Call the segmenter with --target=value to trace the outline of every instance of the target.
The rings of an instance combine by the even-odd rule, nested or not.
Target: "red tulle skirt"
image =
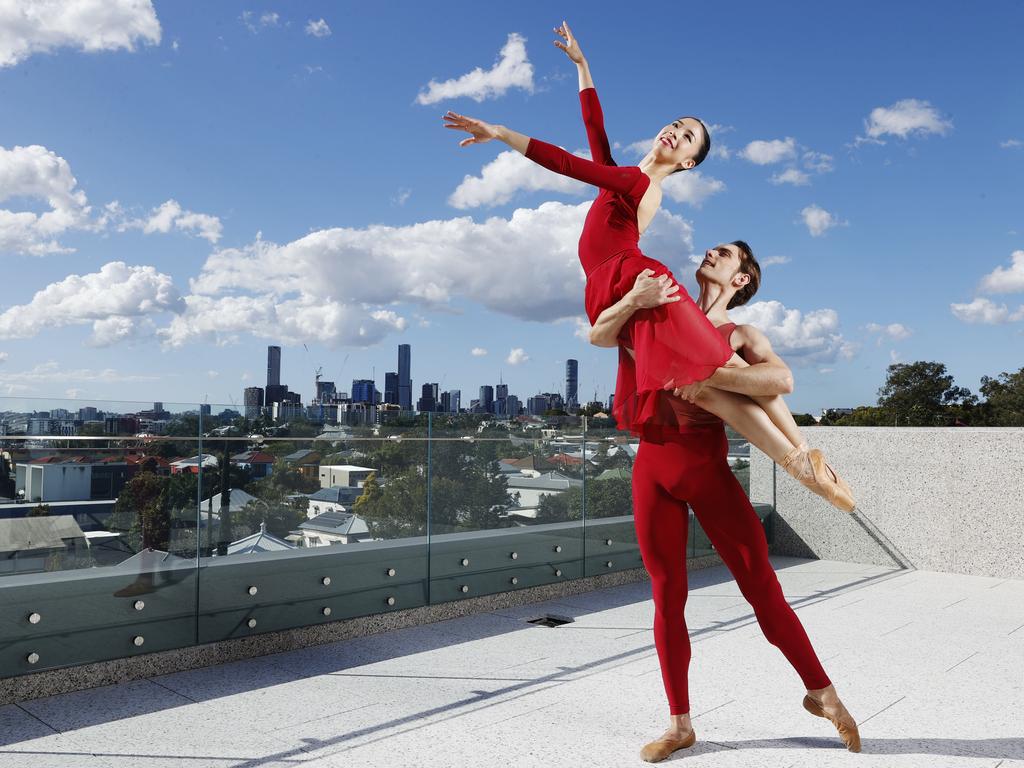
[[[692,411],[682,407],[684,401],[672,394],[671,390],[709,377],[732,357],[733,350],[665,265],[646,256],[638,250],[631,250],[612,257],[599,265],[588,277],[586,287],[586,310],[592,325],[603,310],[620,300],[633,286],[637,275],[646,268],[654,271],[653,278],[667,273],[673,283],[679,285],[678,301],[650,309],[637,310],[619,333],[619,363],[612,414],[619,429],[653,442],[664,442],[680,432],[702,427],[693,421]],[[635,359],[622,347],[633,349]]]

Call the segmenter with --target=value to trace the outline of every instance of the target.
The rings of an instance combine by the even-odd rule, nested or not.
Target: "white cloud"
[[[401,304],[445,312],[454,298],[467,299],[497,313],[533,322],[549,322],[578,315],[586,282],[578,258],[578,238],[589,203],[575,205],[547,202],[535,209],[517,209],[509,218],[491,217],[478,224],[469,217],[430,221],[397,227],[374,225],[359,229],[339,228],[316,231],[283,246],[258,239],[248,247],[214,250],[191,285],[185,310],[158,332],[168,346],[181,346],[199,338],[227,344],[249,334],[295,344],[312,339],[329,344],[371,345],[406,322],[398,313]],[[646,231],[640,247],[670,264],[692,251],[692,227],[682,218],[664,210]],[[495,270],[513,268],[530,279],[494,280]]]
[[[587,317],[585,316],[578,316],[573,319],[575,325],[574,336],[588,343],[589,343],[589,333],[592,327]]]
[[[885,337],[894,341],[902,341],[912,335],[913,331],[902,324],[898,323],[893,323],[885,325],[874,323],[869,323],[866,327],[869,333],[875,334],[879,334],[878,344],[880,345]]]
[[[117,260],[104,265],[98,272],[81,275],[71,275],[37,292],[29,303],[10,307],[0,315],[0,339],[31,338],[45,328],[94,323],[92,345],[103,345],[134,335],[136,318],[170,311],[175,312],[184,308],[170,276],[157,272],[153,266],[129,266]]]
[[[397,205],[401,206],[405,204],[409,198],[412,190],[408,188],[399,188],[397,194],[392,198],[392,202]]]
[[[967,323],[1000,324],[1015,320],[1024,319],[1024,306],[1020,307],[1015,313],[1011,313],[1005,304],[997,304],[986,298],[977,298],[969,303],[951,303],[950,307],[954,316]]]
[[[48,0],[29,2],[22,0],[4,0],[0,5],[0,68],[14,66],[34,53],[48,53],[63,47],[73,48],[86,52],[108,51],[122,49],[134,51],[137,43],[160,44],[161,28],[151,0]]]
[[[275,12],[264,12],[258,16],[255,12],[248,10],[244,10],[239,18],[249,31],[253,34],[258,34],[262,28],[279,26],[280,16]]]
[[[498,98],[511,88],[520,88],[530,93],[534,91],[533,68],[528,59],[525,45],[526,39],[516,33],[510,33],[506,43],[501,50],[494,66],[489,70],[485,71],[478,67],[472,71],[459,77],[442,82],[431,80],[426,87],[426,91],[419,94],[416,99],[419,104],[428,105],[447,99],[467,97],[479,102],[489,98]]]
[[[488,351],[484,348],[478,347],[474,347],[471,351],[471,355],[478,357],[487,355]]]
[[[759,264],[762,266],[782,265],[790,263],[792,257],[786,256],[771,256],[759,261]]]
[[[952,122],[943,118],[940,114],[929,102],[916,99],[903,99],[887,107],[878,107],[872,110],[865,122],[866,137],[859,138],[857,143],[864,141],[883,143],[882,137],[889,135],[904,139],[913,136],[923,136],[931,134],[946,135],[952,128]]]
[[[817,173],[825,173],[833,170],[833,156],[823,153],[809,150],[804,152],[803,157],[803,161],[804,167]]]
[[[40,255],[71,252],[73,249],[63,247],[56,238],[70,229],[87,228],[90,209],[84,192],[77,188],[77,182],[66,160],[40,145],[16,146],[9,150],[0,146],[0,203],[10,199],[23,198],[44,201],[51,209],[39,215],[30,211],[15,211],[0,209],[0,251]]]
[[[1024,292],[1024,250],[1016,250],[1011,255],[1011,263],[1009,267],[998,267],[982,279],[980,286],[982,292],[993,294]]]
[[[517,151],[509,150],[500,153],[497,157],[482,168],[479,176],[465,176],[463,180],[449,197],[448,203],[459,210],[482,206],[491,206],[505,204],[519,192],[547,191],[580,195],[590,194],[592,188],[581,182],[551,171],[528,159]],[[578,156],[584,157],[583,153],[577,152]]]
[[[1000,143],[1000,147],[1005,149],[1016,148],[1024,147],[1024,142],[1016,139],[1009,139]]]
[[[9,353],[5,351],[1,352],[0,353],[0,363],[4,363],[8,360],[9,356]]]
[[[30,392],[37,395],[57,383],[64,385],[69,383],[96,382],[105,384],[127,382],[150,382],[160,380],[162,376],[149,374],[132,374],[120,372],[112,368],[98,369],[81,368],[75,369],[64,369],[57,361],[52,360],[39,364],[28,370],[15,372],[0,372],[0,392],[11,394]],[[80,393],[81,389],[74,389]]]
[[[789,309],[777,301],[761,301],[735,308],[729,312],[734,322],[753,325],[766,334],[777,353],[789,362],[799,365],[834,362],[837,358],[848,359],[854,355],[855,345],[847,341],[839,331],[839,317],[835,310],[827,308],[804,313],[797,309]]]
[[[332,31],[326,21],[322,18],[315,21],[311,19],[307,22],[305,29],[306,34],[319,38],[323,38],[331,35]]]
[[[674,202],[687,203],[699,208],[706,198],[725,190],[725,183],[712,177],[704,177],[698,169],[671,174],[663,183],[663,190]]]
[[[770,179],[771,183],[776,185],[787,184],[792,184],[795,186],[804,186],[809,184],[810,178],[808,174],[796,168],[790,168],[782,172],[774,174]]]
[[[129,217],[116,200],[106,206],[105,223],[111,223],[121,232],[131,229],[140,229],[146,234],[171,232],[171,228],[194,234],[215,244],[222,236],[222,225],[218,217],[182,209],[179,203],[175,199],[170,199],[152,210],[148,216],[136,218]]]
[[[737,154],[745,159],[758,165],[772,164],[795,158],[797,149],[796,140],[790,136],[783,140],[772,140],[768,141],[758,140],[751,142]]]
[[[523,348],[512,348],[506,360],[506,362],[511,365],[518,365],[522,363],[527,362],[530,358],[525,352]]]
[[[801,210],[801,215],[806,226],[810,234],[815,237],[820,236],[829,229],[836,226],[844,225],[847,223],[842,221],[834,214],[814,204],[812,204]]]

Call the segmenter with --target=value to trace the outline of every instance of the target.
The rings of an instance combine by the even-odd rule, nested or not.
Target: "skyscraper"
[[[566,362],[566,392],[565,397],[567,409],[573,410],[578,407],[578,361],[574,359],[568,359]]]
[[[449,412],[454,413],[459,413],[461,405],[461,391],[457,389],[448,391],[449,397]]]
[[[352,382],[351,402],[356,403],[361,402],[366,403],[375,404],[376,398],[375,382],[373,380],[357,379]]]
[[[244,414],[247,419],[255,419],[260,416],[264,405],[264,390],[260,387],[246,387],[243,392]]]
[[[384,402],[391,404],[398,404],[399,400],[398,391],[399,391],[398,374],[395,372],[385,372],[385,379]]]
[[[482,412],[487,413],[493,413],[494,395],[494,391],[492,385],[481,385],[479,392],[479,405]]]
[[[268,386],[275,386],[280,384],[281,346],[268,346],[267,383]]]
[[[412,402],[411,395],[412,391],[411,372],[411,346],[408,344],[399,344],[398,349],[398,403],[403,410],[412,410]]]
[[[422,395],[417,404],[417,410],[421,412],[435,412],[438,408],[438,383],[427,383],[422,386]]]
[[[501,383],[496,386],[495,398],[493,412],[497,415],[505,415],[507,412],[506,407],[506,403],[508,396],[508,384]]]

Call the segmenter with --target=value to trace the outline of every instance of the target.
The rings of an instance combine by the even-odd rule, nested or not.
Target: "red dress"
[[[665,391],[708,378],[732,356],[732,349],[697,306],[683,286],[679,284],[679,301],[635,312],[619,333],[619,362],[613,409],[618,428],[657,442],[688,425],[671,400],[683,402]],[[579,242],[579,258],[586,274],[585,309],[592,325],[602,311],[617,302],[631,289],[639,272],[651,268],[655,277],[667,273],[673,284],[678,284],[667,266],[643,254],[638,247],[637,209],[651,179],[636,166],[617,166],[612,158],[595,89],[589,88],[580,91],[581,106],[593,160],[582,159],[546,142],[530,138],[525,156],[546,168],[601,188],[588,213]],[[634,350],[635,362],[624,347]]]

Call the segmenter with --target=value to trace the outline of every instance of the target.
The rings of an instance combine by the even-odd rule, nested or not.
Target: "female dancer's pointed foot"
[[[812,714],[830,720],[836,728],[841,738],[849,751],[856,752],[861,752],[861,742],[858,728],[855,721],[838,699],[833,699],[827,704],[807,694],[803,699],[803,707]]]
[[[780,464],[785,470],[802,484],[834,506],[845,512],[852,512],[856,506],[852,491],[848,485],[827,462],[819,449],[807,449],[805,444],[789,452]]]
[[[645,745],[640,752],[641,759],[647,762],[658,762],[665,759],[675,751],[692,746],[696,742],[695,732],[691,729],[686,732],[669,730],[660,738]]]

